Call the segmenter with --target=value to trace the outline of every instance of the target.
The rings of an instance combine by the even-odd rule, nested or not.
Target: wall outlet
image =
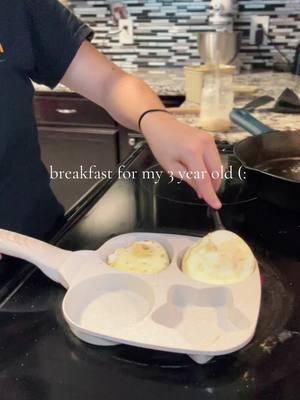
[[[133,20],[128,18],[129,19],[120,19],[119,22],[119,32],[120,30],[119,37],[119,41],[121,45],[126,45],[133,44]]]
[[[252,16],[251,20],[250,35],[250,44],[255,44],[255,37],[258,27],[258,25],[262,25],[264,29],[265,33],[267,33],[268,35],[269,29],[270,16]],[[265,36],[264,39],[263,43],[264,45],[267,44],[268,40]]]

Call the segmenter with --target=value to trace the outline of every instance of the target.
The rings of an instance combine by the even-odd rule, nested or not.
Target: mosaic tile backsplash
[[[200,62],[197,47],[197,41],[195,32],[208,29],[208,17],[210,0],[124,0],[134,24],[134,44],[120,46],[117,34],[117,27],[113,25],[107,1],[103,0],[70,0],[70,5],[76,15],[91,26],[95,30],[94,44],[115,62],[124,68],[147,67],[177,67]],[[270,43],[259,48],[249,43],[250,20],[252,15],[270,15],[269,33],[273,40],[288,59],[293,60],[296,45],[300,42],[300,0],[240,0],[239,5],[239,11],[234,30],[242,31],[242,46],[240,54],[240,58],[245,66],[272,67],[274,61],[281,59],[276,50]]]

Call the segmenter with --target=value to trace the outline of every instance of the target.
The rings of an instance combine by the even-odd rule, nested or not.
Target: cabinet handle
[[[128,144],[133,147],[136,145],[136,139],[132,138],[131,137],[128,141]]]
[[[57,112],[61,114],[73,114],[77,113],[77,110],[75,109],[56,109],[56,113]]]

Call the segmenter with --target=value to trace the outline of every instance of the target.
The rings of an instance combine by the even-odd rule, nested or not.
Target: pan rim
[[[237,153],[236,146],[234,146],[233,151],[234,154],[242,165],[244,167],[248,170],[260,173],[261,174],[275,178],[280,180],[280,181],[292,183],[300,184],[300,182],[292,179],[286,178],[280,177],[282,176],[277,175],[264,171],[261,170],[257,168],[249,166],[245,161],[243,161]],[[253,137],[249,137],[245,139],[238,143],[239,144],[252,138]]]

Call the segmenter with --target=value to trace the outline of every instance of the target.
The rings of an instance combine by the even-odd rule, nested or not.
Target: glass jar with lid
[[[230,113],[234,106],[233,76],[235,72],[235,66],[215,65],[207,65],[203,71],[204,72],[203,79],[203,83],[200,108],[200,125],[204,130],[220,132],[224,132],[229,131],[232,125],[230,119]]]

